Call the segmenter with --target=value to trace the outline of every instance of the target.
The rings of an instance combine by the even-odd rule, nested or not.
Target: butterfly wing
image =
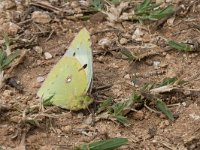
[[[89,89],[91,84],[92,84],[93,70],[93,61],[91,45],[89,32],[84,28],[83,28],[75,38],[72,42],[70,46],[66,52],[64,56],[73,56],[77,58],[86,72],[87,80],[87,90]]]
[[[49,73],[41,88],[39,90],[37,94],[40,97],[44,100],[51,98],[50,101],[55,105],[64,108],[72,110],[77,110],[86,108],[93,100],[88,96],[87,97],[87,92],[91,84],[93,71],[92,70],[92,53],[89,33],[86,29],[82,29],[79,33],[75,38],[70,46],[68,51],[65,54]]]

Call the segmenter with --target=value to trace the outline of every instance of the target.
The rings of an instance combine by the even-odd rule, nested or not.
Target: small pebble
[[[176,17],[172,17],[168,19],[167,22],[168,26],[173,26],[175,18]]]
[[[140,30],[142,29],[137,28],[134,32],[132,36],[132,39],[138,41],[142,41],[142,36],[145,34]]]
[[[38,77],[37,78],[37,83],[40,83],[44,81],[45,79],[45,78],[40,76]]]
[[[187,106],[186,102],[182,102],[182,104],[185,108]]]
[[[166,52],[162,52],[162,56],[166,56],[168,54]]]
[[[170,124],[169,120],[166,120],[164,121],[166,126],[169,126]]]
[[[44,24],[46,24],[50,22],[51,21],[51,17],[46,13],[41,11],[34,11],[32,14],[32,20],[37,23]]]
[[[120,40],[120,44],[125,45],[123,44],[127,44],[128,40],[125,38],[121,38]]]
[[[42,63],[42,61],[41,60],[37,60],[36,63],[37,65],[41,65]]]
[[[71,7],[74,8],[80,7],[79,6],[79,2],[77,1],[72,1],[71,3]]]
[[[162,119],[166,119],[166,114],[165,116],[162,112],[160,115],[159,113],[159,117]]]
[[[145,112],[144,120],[145,119],[149,119],[151,115],[151,113],[152,112],[149,111]]]
[[[74,118],[73,117],[72,113],[68,112],[69,113],[63,113],[61,114],[65,116],[65,118],[70,119]]]
[[[154,70],[155,69],[159,69],[160,65],[159,67],[160,63],[159,61],[153,61]]]
[[[164,121],[161,121],[160,125],[159,123],[159,128],[162,129],[166,128],[165,127],[165,125]]]
[[[57,134],[61,134],[63,132],[61,130],[57,128],[57,129],[54,130],[57,132]]]
[[[168,67],[168,64],[164,63],[162,63],[159,65],[161,68],[165,68]]]
[[[52,57],[52,56],[49,52],[45,52],[44,55],[46,60],[53,58]]]
[[[190,96],[191,95],[191,91],[187,90],[186,89],[183,93],[185,94],[183,95]]]
[[[170,54],[166,54],[165,58],[169,60],[173,59],[171,55]]]
[[[79,119],[83,119],[84,117],[83,113],[78,113],[77,118]]]
[[[135,112],[134,115],[134,119],[137,120],[143,120],[144,118],[144,112],[140,110],[140,111]]]
[[[148,59],[148,60],[145,61],[145,64],[149,66],[152,66],[153,65],[153,61]]]
[[[71,125],[67,125],[67,126],[62,127],[62,131],[64,131],[66,133],[70,133],[72,130],[72,126]]]
[[[111,41],[107,38],[103,38],[99,40],[98,45],[102,46],[102,48],[107,48],[111,45]]]
[[[43,50],[42,47],[38,46],[35,46],[34,49],[38,54],[42,54]]]
[[[165,121],[161,121],[160,126],[159,124],[160,129],[163,129],[170,125],[170,124],[169,120],[163,120]]]
[[[93,119],[91,114],[90,117],[89,115],[85,121],[84,120],[85,124],[90,125],[94,124],[93,123]]]
[[[13,95],[13,92],[10,90],[4,90],[3,95],[6,99],[7,98]]]
[[[86,0],[80,0],[79,2],[81,6],[88,7],[90,6],[90,2]]]
[[[130,79],[130,77],[131,79],[130,74],[128,74],[123,77],[126,79]]]

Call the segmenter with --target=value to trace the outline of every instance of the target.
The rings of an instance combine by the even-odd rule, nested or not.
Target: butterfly
[[[44,103],[47,102],[65,109],[74,110],[78,110],[87,108],[90,103],[94,102],[90,95],[91,91],[92,82],[93,76],[93,61],[91,45],[90,37],[89,33],[84,27],[77,35],[74,39],[66,52],[53,68],[50,72],[42,85],[39,90],[37,94]]]

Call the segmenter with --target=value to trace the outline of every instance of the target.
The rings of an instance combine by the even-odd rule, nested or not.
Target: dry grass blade
[[[62,12],[62,10],[56,7],[51,5],[50,3],[42,1],[38,2],[34,2],[30,3],[30,6],[34,6],[39,7],[44,9],[49,10],[55,13],[56,14],[60,15]]]

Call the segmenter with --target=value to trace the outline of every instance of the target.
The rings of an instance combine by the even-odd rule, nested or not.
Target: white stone
[[[38,54],[42,54],[43,50],[42,47],[38,46],[35,46],[34,49]]]
[[[125,38],[121,38],[120,40],[120,44],[124,45],[125,44],[129,41]]]
[[[153,65],[155,69],[159,69],[160,65],[160,62],[158,61],[153,61]]]
[[[44,55],[46,60],[51,59],[53,57],[49,52],[45,52]]]
[[[110,46],[111,44],[111,40],[110,40],[107,38],[103,38],[99,40],[98,45],[103,46],[101,47],[106,48]]]
[[[44,81],[46,79],[44,77],[40,76],[38,77],[36,78],[38,79],[36,79],[38,83],[40,83]]]
[[[123,77],[126,79],[130,79],[130,75],[128,74],[127,74]]]

